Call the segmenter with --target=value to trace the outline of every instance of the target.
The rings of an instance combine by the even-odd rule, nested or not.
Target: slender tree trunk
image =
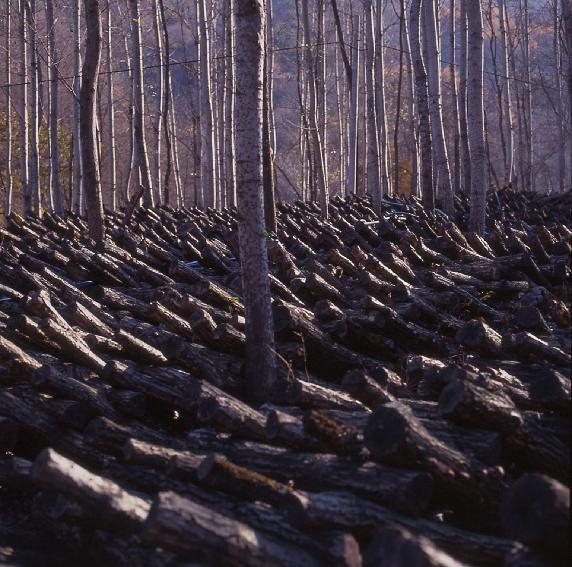
[[[564,123],[564,105],[562,89],[562,58],[560,36],[560,20],[558,6],[558,0],[554,0],[553,8],[554,28],[553,47],[555,66],[556,103],[556,116],[558,127],[558,168],[559,176],[558,185],[560,193],[565,190],[566,168],[566,141]]]
[[[328,218],[328,209],[329,199],[327,173],[325,167],[324,153],[318,127],[317,112],[317,93],[316,76],[312,57],[310,24],[308,8],[308,0],[302,0],[302,17],[304,33],[306,71],[308,80],[309,92],[309,106],[308,111],[309,119],[310,137],[312,148],[313,162],[316,169],[317,190],[321,208],[322,216]]]
[[[109,4],[107,11],[106,44],[107,68],[108,75],[107,78],[107,96],[108,106],[107,110],[108,120],[109,184],[110,206],[110,211],[115,211],[117,207],[117,181],[116,158],[115,121],[114,92],[113,65],[112,34],[112,13],[111,4]]]
[[[36,0],[28,0],[27,7],[27,16],[29,29],[30,45],[31,97],[31,151],[30,174],[29,181],[31,197],[31,214],[42,217],[41,189],[40,182],[40,145],[39,135],[40,123],[39,78],[37,44],[36,11]]]
[[[467,25],[466,2],[461,0],[460,7],[460,60],[459,64],[460,84],[459,109],[459,116],[461,139],[462,173],[463,179],[463,190],[468,194],[471,186],[471,156],[469,144],[467,124],[467,110],[468,106],[467,93]]]
[[[5,199],[5,215],[10,215],[12,211],[13,176],[12,169],[12,120],[11,79],[11,52],[12,30],[11,26],[12,22],[11,4],[11,0],[6,0],[5,17],[5,26],[6,72],[5,76],[6,82],[5,94],[6,106],[6,136],[7,140],[6,145],[6,177],[5,186],[6,190]]]
[[[145,135],[144,85],[142,58],[141,31],[141,22],[140,5],[139,0],[130,0],[131,15],[133,31],[132,33],[133,47],[132,45],[133,52],[132,61],[134,85],[134,140],[136,147],[137,161],[141,177],[141,184],[144,188],[143,197],[143,203],[145,207],[153,207],[154,203],[153,184],[150,172],[148,156]]]
[[[62,215],[64,211],[63,194],[60,175],[60,154],[58,132],[59,106],[58,87],[59,85],[57,64],[59,57],[56,45],[55,32],[55,23],[53,5],[53,0],[45,0],[46,15],[48,58],[48,81],[50,86],[49,107],[50,107],[48,124],[50,145],[50,153],[49,157],[51,186],[53,193],[53,202],[54,210],[58,215]]]
[[[154,141],[155,152],[154,159],[154,173],[153,177],[155,202],[160,205],[163,197],[162,160],[162,150],[163,122],[165,96],[164,73],[163,74],[164,58],[162,35],[161,17],[158,0],[153,0],[153,30],[155,38],[157,71],[159,82],[159,88],[157,93],[155,122],[154,129],[156,138]]]
[[[409,125],[408,140],[411,158],[411,174],[410,191],[412,196],[419,196],[420,192],[419,185],[419,151],[417,111],[415,101],[415,80],[413,68],[410,38],[408,20],[404,13],[404,46],[407,63],[408,84],[409,88],[408,97],[408,121]]]
[[[339,45],[345,70],[348,89],[352,89],[352,65],[349,60],[347,53],[346,47],[337,4],[337,0],[331,0],[332,9],[334,17]]]
[[[75,213],[81,214],[83,207],[83,174],[82,157],[80,126],[80,103],[79,99],[81,86],[81,9],[80,0],[73,0],[73,10],[72,14],[73,20],[74,48],[74,79],[73,83],[74,101],[74,107],[73,118],[74,122],[73,173],[72,209]]]
[[[429,94],[427,74],[423,58],[421,43],[421,0],[412,0],[410,10],[410,38],[412,59],[415,76],[415,90],[416,94],[419,125],[419,138],[421,154],[421,183],[422,201],[425,208],[432,211],[435,207],[435,195],[433,183],[433,170],[432,143],[429,104]]]
[[[200,102],[201,154],[201,191],[204,202],[198,201],[207,206],[216,207],[216,186],[214,152],[215,142],[213,128],[213,116],[211,94],[210,58],[209,45],[209,31],[207,26],[205,0],[198,0],[198,6],[200,65]]]
[[[478,234],[483,234],[485,229],[486,195],[487,191],[486,154],[484,124],[483,93],[483,28],[480,2],[473,2],[469,0],[461,0],[467,3],[466,9],[468,25],[468,58],[467,95],[471,103],[468,108],[467,119],[472,157],[471,166],[471,202],[469,224],[469,229]]]
[[[404,57],[405,6],[404,0],[400,0],[399,23],[399,64],[396,104],[393,141],[394,151],[394,178],[393,189],[395,194],[400,193],[400,178],[401,168],[400,159],[399,134],[401,121],[402,107],[402,97],[403,85],[404,65],[403,61]]]
[[[234,67],[230,62],[227,66],[225,78],[226,84],[225,115],[225,126],[227,130],[227,142],[225,146],[226,171],[227,173],[225,180],[227,197],[227,204],[230,206],[236,206],[236,179],[235,156],[235,140],[234,119],[235,97],[235,84]],[[234,6],[235,0],[229,0],[226,4],[226,16],[227,20],[226,37],[226,49],[227,61],[231,62],[231,58],[234,52]]]
[[[568,53],[568,71],[567,75],[569,110],[569,137],[570,139],[572,132],[572,0],[562,0],[562,12],[564,24],[565,39]],[[572,188],[572,141],[569,140],[570,162],[570,172],[569,187]]]
[[[502,76],[501,78],[503,102],[503,112],[505,137],[507,146],[506,153],[507,158],[505,163],[504,182],[505,186],[512,186],[514,171],[514,128],[512,106],[512,96],[511,81],[509,69],[509,56],[506,21],[507,17],[506,6],[506,0],[499,0],[499,21],[501,37],[501,60],[502,64],[501,69]]]
[[[460,149],[461,139],[459,110],[456,71],[456,0],[450,0],[450,34],[449,73],[451,85],[451,104],[453,115],[454,141],[453,140],[454,155],[453,162],[454,166],[453,187],[455,193],[459,193],[461,189],[461,170]]]
[[[265,13],[262,0],[235,0],[236,42],[235,66],[236,72],[236,163],[239,218],[239,240],[244,300],[246,312],[246,355],[245,376],[249,393],[261,399],[268,399],[276,381],[276,363],[270,289],[263,207],[262,138],[263,104],[264,47],[262,43]]]
[[[383,0],[377,0],[376,35],[375,34],[376,48],[376,66],[377,102],[376,100],[380,145],[380,168],[381,190],[383,194],[391,194],[391,185],[389,171],[389,149],[387,119],[385,100],[385,78],[384,73],[385,69],[384,54],[384,35]]]
[[[379,213],[381,204],[380,161],[380,154],[377,117],[376,114],[376,90],[374,86],[375,74],[374,64],[375,60],[374,25],[374,21],[372,0],[363,0],[365,27],[366,25],[365,58],[367,101],[367,109],[366,113],[367,119],[368,144],[367,149],[367,191],[371,196],[375,211]]]
[[[352,72],[351,93],[351,108],[348,137],[349,141],[349,160],[346,184],[346,196],[355,195],[357,192],[357,147],[359,111],[360,64],[360,59],[359,36],[361,23],[359,16],[354,16],[353,20],[352,57],[352,61],[351,68]]]
[[[98,248],[102,248],[105,236],[105,230],[100,178],[97,155],[96,122],[96,99],[102,44],[102,27],[100,15],[100,0],[84,0],[86,25],[87,29],[85,59],[82,71],[82,83],[80,97],[80,130],[82,138],[82,159],[84,171],[84,179],[89,235],[95,241]]]
[[[528,0],[520,0],[520,9],[523,20],[522,29],[523,37],[523,45],[522,43],[524,62],[524,81],[523,85],[524,95],[524,119],[526,130],[526,177],[527,189],[534,192],[534,147],[533,138],[532,105],[531,73],[530,58],[530,22],[529,15]]]
[[[429,88],[429,101],[432,136],[433,137],[434,173],[438,178],[437,194],[441,202],[443,210],[451,217],[454,213],[454,206],[450,170],[447,150],[444,133],[442,111],[440,51],[438,42],[437,25],[437,17],[434,0],[423,0],[424,14],[424,36],[427,53],[427,68]]]

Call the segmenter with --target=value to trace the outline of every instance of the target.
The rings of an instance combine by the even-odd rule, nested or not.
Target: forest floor
[[[178,565],[373,565],[392,561],[396,565],[504,565],[508,567],[562,565],[569,550],[570,396],[570,194],[544,198],[505,191],[490,199],[488,215],[492,220],[483,238],[463,230],[468,211],[466,200],[458,197],[456,222],[425,212],[417,202],[386,198],[379,219],[366,199],[333,199],[329,221],[322,220],[316,204],[280,204],[277,234],[268,235],[274,320],[280,364],[278,384],[263,406],[243,387],[244,319],[235,210],[137,209],[127,226],[122,213],[106,215],[108,239],[104,252],[96,252],[88,240],[85,220],[75,216],[26,219],[13,215],[0,235],[0,565]]]

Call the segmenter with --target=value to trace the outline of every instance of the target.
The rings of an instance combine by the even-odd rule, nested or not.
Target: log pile
[[[330,220],[324,222],[315,203],[279,204],[277,233],[268,236],[280,384],[263,406],[243,387],[244,311],[238,258],[236,210],[135,209],[128,220],[121,212],[106,215],[108,238],[104,251],[93,250],[82,217],[47,215],[41,220],[12,215],[0,233],[0,508],[18,493],[20,510],[39,531],[71,552],[106,564],[147,565],[329,565],[561,565],[569,551],[570,397],[570,224],[556,204],[505,191],[489,200],[493,220],[485,237],[463,231],[467,203],[459,197],[457,223],[423,210],[415,200],[384,199],[382,217],[376,217],[367,199],[332,199]],[[0,538],[0,558],[11,543]]]

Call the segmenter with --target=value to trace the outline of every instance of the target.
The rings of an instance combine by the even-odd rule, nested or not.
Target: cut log
[[[502,504],[501,514],[504,530],[508,536],[540,549],[550,554],[558,556],[568,551],[570,547],[570,493],[569,488],[549,477],[537,474],[526,474],[508,490]]]
[[[461,344],[482,355],[488,357],[496,357],[501,354],[503,347],[501,335],[481,320],[473,319],[467,323],[459,331],[456,336],[456,340]]]

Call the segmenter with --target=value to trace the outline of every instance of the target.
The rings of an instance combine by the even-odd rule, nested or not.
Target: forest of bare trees
[[[570,56],[570,4],[568,0],[487,0],[482,2],[399,0],[266,1],[264,20],[263,129],[264,192],[266,225],[272,231],[275,200],[314,199],[327,216],[329,198],[337,194],[369,194],[378,206],[383,194],[418,194],[427,207],[452,213],[454,193],[467,192],[474,202],[471,228],[482,231],[485,191],[504,187],[548,193],[568,190],[571,182]],[[236,124],[243,110],[236,100],[236,12],[240,3],[224,0],[181,2],[174,0],[99,2],[52,0],[4,0],[2,10],[1,106],[0,143],[1,213],[41,214],[43,210],[93,213],[93,186],[100,187],[103,207],[107,210],[123,207],[140,194],[144,204],[222,207],[236,205]],[[95,133],[93,144],[87,133],[92,122]]]

